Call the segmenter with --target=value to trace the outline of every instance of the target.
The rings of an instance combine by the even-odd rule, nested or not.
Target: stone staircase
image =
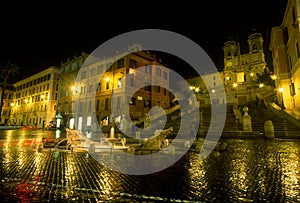
[[[223,132],[241,131],[242,130],[242,126],[241,125],[236,119],[233,111],[233,107],[231,106],[227,106],[226,117],[225,124],[224,122]],[[200,126],[200,130],[204,132],[207,132],[212,121],[212,127],[219,125],[223,125],[222,124],[218,124],[215,120],[211,118],[211,107],[203,107],[200,109],[202,116],[202,122]]]
[[[300,138],[300,127],[297,126],[285,118],[280,117],[271,111],[265,108],[263,104],[256,106],[255,102],[251,102],[245,105],[249,108],[248,114],[251,116],[252,120],[252,128],[254,131],[258,131],[262,133],[264,133],[264,125],[265,121],[270,120],[272,121],[274,128],[275,136],[297,136],[297,134]]]
[[[271,120],[274,126],[275,136],[278,137],[295,137],[300,136],[300,127],[292,123],[288,120],[280,117],[271,111],[265,108],[263,104],[256,106],[256,102],[250,102],[245,105],[249,108],[248,113],[251,117],[252,127],[252,132],[243,132],[242,125],[237,119],[236,121],[236,116],[234,115],[233,106],[227,105],[226,118],[223,130],[222,131],[222,136],[228,137],[232,137],[236,136],[239,137],[243,137],[243,135],[250,137],[255,134],[263,137],[265,121]],[[209,129],[210,125],[214,126],[223,125],[218,123],[213,119],[211,119],[211,107],[201,107],[199,111],[201,119],[200,120],[200,124],[198,134],[205,136]],[[169,128],[171,125],[174,129],[174,130],[171,136],[175,137],[177,135],[179,128],[183,127],[184,129],[189,130],[185,126],[181,126],[180,120],[181,118],[175,115],[179,115],[180,110],[178,110],[169,115],[168,116],[168,121],[165,128]],[[245,114],[242,112],[242,116]],[[170,118],[173,117],[173,120]]]

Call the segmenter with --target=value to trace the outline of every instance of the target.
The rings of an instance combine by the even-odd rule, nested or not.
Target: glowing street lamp
[[[237,83],[235,83],[233,84],[234,92],[234,98],[237,98],[236,93],[236,91]]]
[[[281,87],[280,86],[279,90],[281,98],[281,107],[284,108],[283,92],[285,90]]]
[[[265,84],[261,83],[259,84],[259,88],[261,88],[265,86],[263,85]]]
[[[277,76],[276,78],[276,75],[271,75],[271,79],[274,80],[276,80]]]

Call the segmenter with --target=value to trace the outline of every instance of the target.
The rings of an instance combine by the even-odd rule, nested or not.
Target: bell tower
[[[230,41],[225,42],[223,47],[224,53],[224,58],[225,60],[229,60],[235,57],[236,55],[237,57],[237,45],[235,41],[232,40]]]
[[[263,52],[263,39],[261,34],[259,33],[254,33],[249,36],[247,42],[248,40],[250,54],[259,52]]]

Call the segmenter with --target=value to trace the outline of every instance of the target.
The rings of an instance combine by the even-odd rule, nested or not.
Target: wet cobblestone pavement
[[[224,151],[213,151],[205,160],[200,160],[197,153],[189,153],[171,167],[157,173],[146,175],[127,175],[110,170],[86,153],[73,152],[62,150],[45,149],[39,150],[36,144],[41,137],[37,134],[35,142],[28,142],[32,138],[25,136],[22,143],[8,137],[1,140],[0,153],[0,168],[1,188],[0,195],[3,202],[300,202],[300,141],[295,139],[277,139],[273,140],[261,139],[227,139],[221,140],[228,144],[228,149]]]

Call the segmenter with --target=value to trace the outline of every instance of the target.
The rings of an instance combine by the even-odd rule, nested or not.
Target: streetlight
[[[25,116],[24,121],[25,119],[25,125],[28,125],[28,109],[27,105],[28,101],[26,98],[24,101],[25,102],[25,106],[24,111],[25,109],[24,113],[25,111]]]
[[[280,86],[279,90],[281,98],[281,105],[282,109],[284,109],[284,105],[283,94],[284,89],[281,87]]]
[[[274,80],[276,80],[277,76],[276,78],[276,75],[271,75],[271,79]]]
[[[235,83],[233,84],[234,92],[234,98],[236,98],[236,91],[237,83]]]

